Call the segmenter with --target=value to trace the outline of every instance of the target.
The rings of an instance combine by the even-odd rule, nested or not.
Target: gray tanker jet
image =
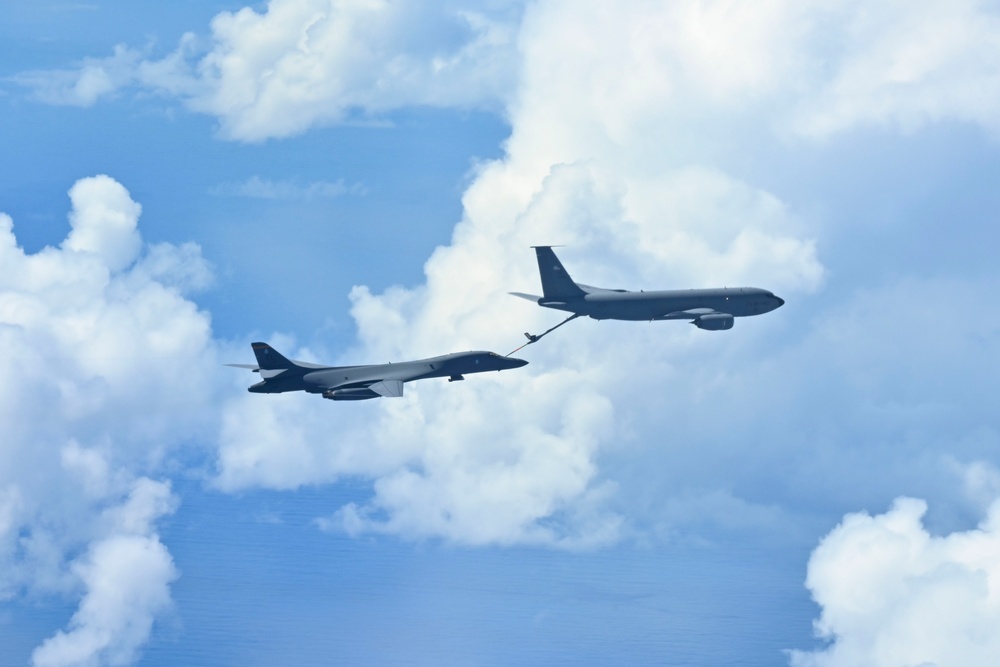
[[[599,320],[608,319],[638,321],[671,320],[686,320],[703,330],[727,330],[733,327],[735,317],[753,316],[769,312],[783,305],[785,301],[764,289],[749,287],[634,292],[620,289],[607,289],[588,286],[574,282],[550,246],[533,246],[536,253],[544,296],[510,292],[516,296],[533,301],[541,306],[573,313],[568,319],[542,334],[535,336],[525,333],[530,342],[534,342],[556,328],[577,317],[586,316]]]
[[[235,367],[249,369],[260,374],[263,380],[247,388],[251,393],[278,393],[297,391],[320,394],[325,398],[333,400],[363,400],[381,397],[402,397],[404,382],[429,378],[448,377],[449,382],[463,380],[465,374],[518,368],[528,364],[524,360],[502,356],[486,351],[473,351],[451,354],[420,360],[386,364],[334,367],[287,359],[266,343],[254,342],[252,348],[259,364],[226,364]]]

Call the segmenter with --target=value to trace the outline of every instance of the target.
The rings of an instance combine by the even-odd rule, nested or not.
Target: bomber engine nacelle
[[[734,324],[734,318],[731,314],[717,313],[709,313],[711,314],[702,315],[691,323],[703,330],[727,330],[733,328]]]
[[[342,389],[327,390],[322,393],[323,398],[338,401],[349,401],[379,398],[379,394],[367,388],[344,388]]]

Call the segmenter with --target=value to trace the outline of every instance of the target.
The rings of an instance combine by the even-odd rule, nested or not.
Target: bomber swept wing
[[[403,394],[403,380],[393,379],[395,380],[381,380],[370,385],[367,388],[383,397],[401,397]]]

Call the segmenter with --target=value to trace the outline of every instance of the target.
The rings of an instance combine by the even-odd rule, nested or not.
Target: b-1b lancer
[[[489,351],[473,351],[449,354],[421,360],[384,364],[334,367],[287,359],[266,343],[255,342],[251,344],[258,364],[226,364],[235,367],[249,369],[260,374],[263,380],[247,388],[251,393],[279,393],[297,391],[320,394],[325,398],[333,400],[363,400],[384,397],[402,397],[404,383],[427,378],[448,377],[449,382],[463,380],[466,374],[520,368],[529,362],[517,358],[503,357]]]
[[[573,313],[569,318],[542,334],[535,336],[525,333],[531,343],[576,317],[587,316],[599,320],[605,319],[639,321],[670,320],[685,320],[701,329],[712,330],[727,330],[733,327],[735,318],[767,313],[783,305],[785,301],[767,290],[751,287],[652,291],[633,291],[598,288],[574,282],[550,246],[533,246],[536,253],[544,296],[510,292],[516,296],[533,301],[541,306]]]

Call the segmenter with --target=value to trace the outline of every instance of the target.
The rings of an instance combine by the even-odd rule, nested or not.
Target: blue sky
[[[0,663],[17,665],[528,664],[993,665],[1000,647],[1000,436],[994,401],[1000,321],[989,301],[997,289],[1000,17],[989,3],[735,2],[346,2],[275,0],[269,3],[33,3],[0,8],[0,337],[5,351],[0,402]],[[221,364],[250,361],[249,341],[266,339],[289,356],[331,363],[375,363],[477,348],[505,353],[559,318],[505,292],[538,290],[532,245],[553,243],[580,282],[632,289],[745,284],[774,290],[787,306],[718,334],[683,325],[578,321],[522,353],[529,367],[467,382],[409,385],[405,397],[338,406],[306,395],[249,396],[250,378]]]

